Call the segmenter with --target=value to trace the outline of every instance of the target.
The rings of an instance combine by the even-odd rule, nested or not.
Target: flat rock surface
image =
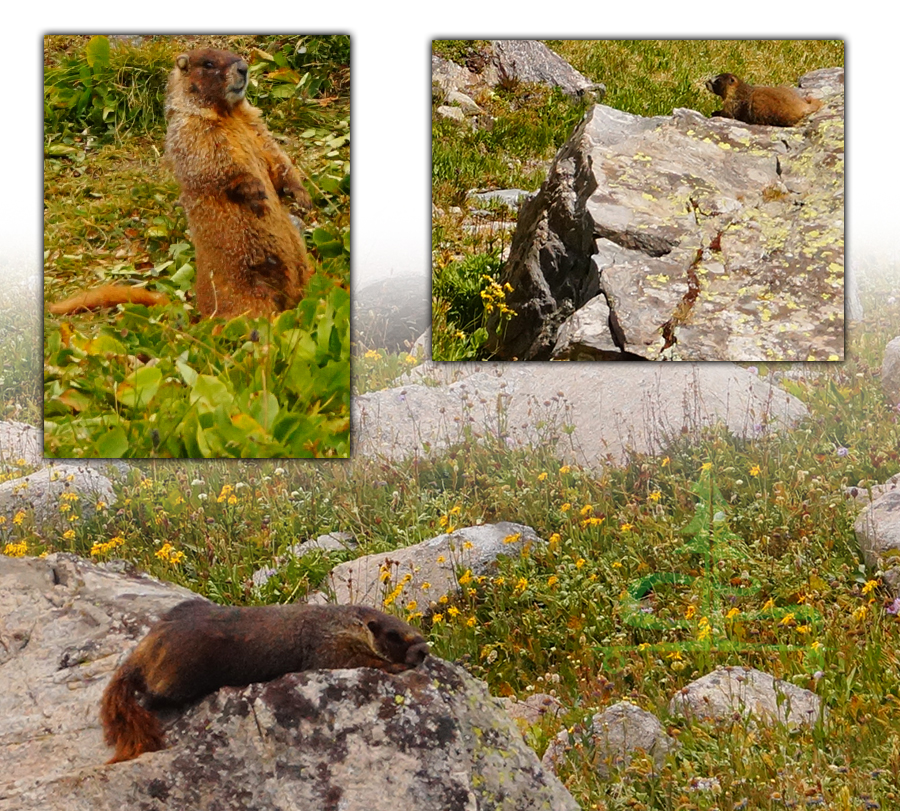
[[[517,315],[508,323],[490,320],[491,349],[506,360],[643,358],[649,360],[842,360],[844,347],[844,104],[842,69],[810,73],[802,81],[807,91],[824,98],[825,106],[796,127],[753,126],[721,117],[708,119],[693,110],[676,109],[671,116],[646,118],[596,104],[558,154],[539,193],[524,203],[501,282],[514,288],[505,302]],[[595,307],[596,327],[586,327],[583,313],[578,324],[563,332],[563,325],[599,296],[608,308]]]
[[[510,446],[553,446],[562,460],[594,467],[625,463],[629,451],[652,453],[663,452],[671,440],[721,422],[736,436],[748,438],[762,435],[771,428],[791,426],[807,414],[806,408],[794,397],[773,386],[754,373],[729,364],[622,364],[498,363],[437,364],[430,362],[411,371],[409,384],[359,396],[353,402],[354,452],[390,458],[402,458],[489,436],[500,437]],[[437,387],[415,381],[441,382]]]

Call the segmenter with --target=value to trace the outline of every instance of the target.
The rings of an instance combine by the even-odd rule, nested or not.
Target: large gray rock
[[[820,720],[824,711],[820,698],[814,693],[755,669],[744,667],[720,667],[679,690],[670,702],[669,712],[693,719],[732,723],[736,714],[751,724],[760,723],[767,724],[780,723],[792,729],[814,726]]]
[[[41,431],[33,426],[23,423],[11,421],[0,421],[0,468],[5,472],[18,467],[36,467],[43,465],[43,443]]]
[[[0,558],[0,602],[3,644],[0,648],[0,737],[4,766],[0,782],[0,811],[119,811],[124,808],[164,811],[215,809],[222,811],[305,811],[322,808],[349,811],[479,809],[576,811],[577,805],[552,773],[543,769],[514,724],[482,684],[457,667],[432,657],[419,669],[394,676],[369,669],[306,672],[243,688],[225,688],[189,708],[165,714],[167,749],[108,767],[97,716],[100,694],[122,655],[144,633],[151,619],[191,594],[141,577],[124,576],[69,558],[54,556],[45,560]]]
[[[486,573],[496,562],[499,555],[518,556],[527,547],[545,543],[531,527],[509,522],[460,528],[413,545],[388,552],[363,556],[332,568],[328,579],[334,602],[360,604],[383,610],[387,596],[391,596],[390,604],[403,609],[413,601],[421,612],[426,613],[442,597],[456,594],[460,588],[458,580],[461,573],[469,570],[473,578]]]
[[[503,324],[496,313],[490,319],[490,349],[506,360],[645,358],[651,360],[838,360],[843,358],[844,294],[844,123],[843,71],[822,71],[803,78],[826,103],[803,125],[792,128],[752,126],[724,118],[707,119],[695,111],[679,108],[670,116],[644,118],[601,105],[594,106],[556,157],[541,191],[521,207],[518,225],[501,281],[514,287],[506,302],[517,315]],[[590,314],[579,311],[602,297]]]
[[[553,739],[545,752],[542,762],[545,767],[555,769],[575,742],[586,742],[595,753],[595,769],[602,779],[608,778],[613,768],[627,767],[635,751],[644,751],[652,757],[657,768],[661,768],[668,752],[675,748],[677,742],[667,734],[659,720],[652,714],[628,702],[620,702],[594,715],[588,728],[575,736],[564,729]]]
[[[590,81],[542,43],[536,40],[493,40],[491,44],[494,65],[501,80],[538,84],[558,88],[569,96],[580,96],[589,91],[602,93],[606,88]]]
[[[808,413],[801,402],[749,371],[727,364],[514,364],[502,363],[426,364],[412,371],[409,384],[356,397],[352,406],[355,453],[392,459],[426,455],[452,445],[495,437],[512,446],[552,446],[563,460],[593,467],[626,462],[629,451],[654,454],[665,450],[674,438],[698,433],[704,428],[722,422],[736,437],[755,438],[774,428],[791,426]],[[417,380],[442,383],[436,386],[418,384]]]
[[[900,594],[900,489],[891,489],[884,492],[867,506],[860,514],[854,524],[854,531],[866,564],[872,570],[882,570],[885,583],[891,587],[895,595]]]

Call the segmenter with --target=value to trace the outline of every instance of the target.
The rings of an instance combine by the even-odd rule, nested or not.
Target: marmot
[[[267,316],[296,306],[310,272],[303,239],[278,197],[290,193],[306,208],[311,202],[301,182],[301,175],[268,132],[260,112],[245,100],[248,66],[241,57],[223,50],[201,49],[179,55],[169,78],[166,105],[166,154],[181,188],[181,201],[186,213],[196,254],[196,296],[198,309],[203,316]],[[51,312],[62,314],[131,301],[156,304],[166,300],[148,301],[142,288],[106,285],[50,306]]]
[[[723,73],[706,82],[706,88],[723,99],[723,110],[713,112],[712,116],[721,116],[752,124],[779,126],[794,126],[804,117],[821,108],[823,104],[822,100],[802,97],[795,89],[785,86],[773,87],[748,85],[731,73]]]
[[[272,680],[287,673],[306,670],[370,667],[394,674],[419,666],[428,654],[428,643],[416,629],[396,617],[364,606],[291,604],[244,608],[219,606],[196,598],[177,604],[155,624],[113,676],[102,697],[100,716],[107,744],[116,748],[110,764],[165,747],[159,719],[137,701],[141,694],[149,708],[182,705],[225,686],[239,686]]]

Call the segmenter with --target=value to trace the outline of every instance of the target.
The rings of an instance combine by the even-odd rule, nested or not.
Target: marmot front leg
[[[302,183],[302,175],[290,161],[276,164],[270,164],[270,172],[273,184],[277,192],[282,195],[287,194],[291,195],[300,207],[305,210],[312,207],[311,197]]]
[[[247,205],[253,213],[259,218],[263,217],[267,210],[266,206],[267,196],[265,187],[261,180],[249,173],[236,175],[225,187],[225,193],[229,200],[236,203]]]

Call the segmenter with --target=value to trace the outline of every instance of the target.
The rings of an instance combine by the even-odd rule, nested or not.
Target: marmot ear
[[[375,619],[371,619],[366,622],[367,627],[373,634],[377,635],[381,630],[381,624],[379,620]]]
[[[187,69],[189,61],[187,54],[180,54],[176,59],[176,65],[180,70],[184,71]]]

